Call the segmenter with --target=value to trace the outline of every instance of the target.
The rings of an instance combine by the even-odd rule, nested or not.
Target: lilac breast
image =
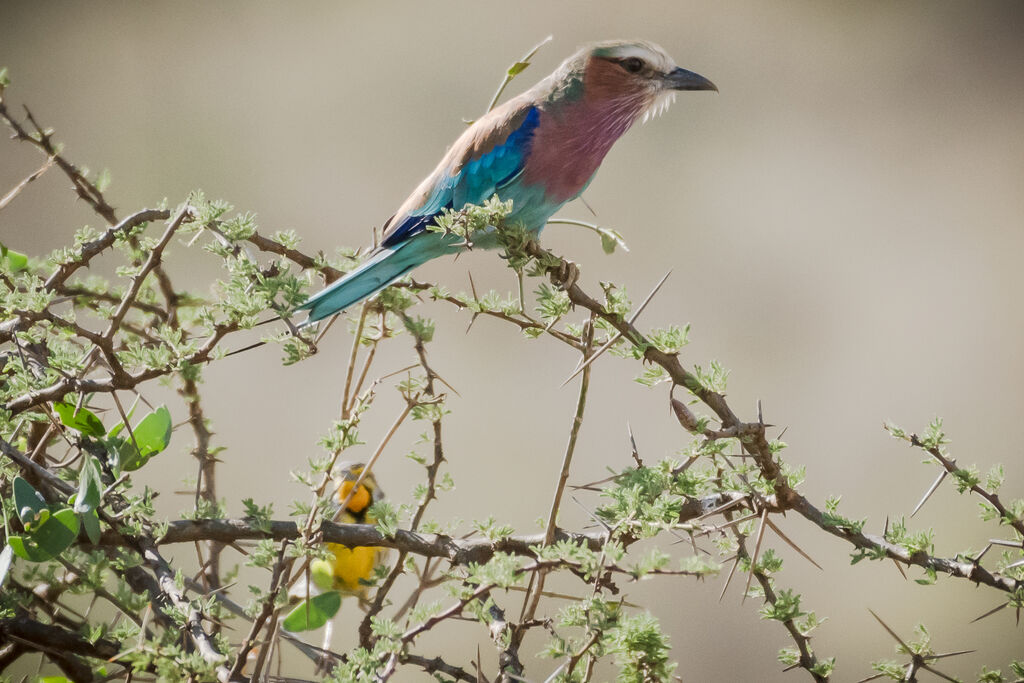
[[[584,100],[565,104],[542,112],[540,121],[534,133],[531,153],[524,167],[523,184],[543,187],[548,200],[560,205],[576,197],[587,185],[613,144],[632,125],[636,115],[635,107],[615,102],[591,103]]]

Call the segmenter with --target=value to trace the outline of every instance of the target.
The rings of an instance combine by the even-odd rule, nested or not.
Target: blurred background
[[[638,301],[670,268],[674,273],[639,321],[644,327],[691,323],[687,365],[719,360],[730,370],[730,405],[751,420],[761,399],[766,420],[786,430],[787,460],[808,467],[804,492],[821,506],[828,495],[843,495],[842,511],[879,533],[888,518],[908,514],[938,472],[881,430],[883,419],[917,431],[941,414],[960,464],[1006,462],[1008,498],[1024,489],[1020,444],[1024,270],[1024,5],[1017,2],[564,2],[41,3],[6,0],[0,10],[0,64],[10,67],[9,104],[28,104],[41,123],[55,128],[70,160],[111,174],[110,200],[123,214],[167,200],[174,205],[195,187],[257,215],[263,233],[295,228],[308,252],[365,244],[471,119],[481,114],[508,65],[550,33],[555,37],[507,92],[519,92],[547,73],[584,41],[639,37],[659,42],[681,65],[711,78],[721,93],[683,93],[665,116],[629,132],[614,148],[585,196],[601,224],[622,231],[632,251],[605,256],[596,237],[576,227],[550,227],[544,245],[582,264],[584,288],[594,292],[599,280],[621,283]],[[496,321],[480,320],[465,334],[468,315],[429,303],[418,311],[439,321],[431,363],[462,395],[450,397],[445,446],[457,488],[430,509],[435,520],[494,518],[529,532],[546,515],[576,399],[576,385],[558,388],[577,360],[570,349],[544,339],[530,342]],[[944,662],[943,672],[972,679],[983,663],[1004,668],[1023,642],[1011,610],[968,624],[1004,598],[956,580],[924,587],[904,580],[890,562],[849,565],[849,548],[790,514],[781,527],[825,568],[820,573],[774,537],[768,541],[787,560],[778,585],[803,591],[803,606],[828,619],[813,639],[819,657],[838,656],[837,681],[868,676],[870,660],[894,657],[893,642],[866,611],[871,607],[905,637],[918,621],[928,625],[938,650],[977,648],[980,653]],[[336,418],[350,339],[337,325],[316,357],[284,369],[274,348],[260,350],[209,367],[205,406],[224,451],[218,484],[234,515],[247,495],[286,516],[290,500],[308,495],[287,474],[319,452],[316,441]],[[649,605],[671,635],[680,676],[689,681],[788,680],[774,654],[792,644],[779,624],[759,621],[756,599],[740,604],[741,580],[718,602],[723,577],[704,582],[654,579],[624,588],[627,600]],[[599,360],[570,483],[583,484],[630,465],[627,422],[646,462],[672,455],[690,441],[668,412],[665,385],[650,390],[632,381],[638,366],[609,357]],[[75,228],[99,222],[51,170],[0,214],[0,238],[13,249],[38,254],[68,243]],[[911,523],[914,528],[934,526],[940,556],[982,546],[1000,530],[976,521],[977,504],[946,485]],[[464,291],[470,269],[479,287],[513,291],[514,278],[493,253],[476,253],[423,267],[416,275]],[[169,519],[191,503],[170,489],[195,474],[184,437],[144,471]],[[422,471],[404,456],[422,429],[406,425],[376,472],[393,500],[407,502]],[[457,623],[444,639],[426,636],[421,651],[469,663],[479,643],[493,671],[494,651],[478,626]],[[175,244],[169,269],[179,285],[205,289],[218,272],[217,260]],[[0,144],[0,192],[5,192],[42,163],[27,145]],[[400,407],[397,393],[386,390],[362,429],[367,458]],[[412,363],[412,345],[398,340],[378,361],[382,373]],[[588,525],[586,513],[569,501],[560,520],[569,529]],[[345,621],[346,604],[333,642],[341,649],[355,640]],[[561,214],[591,221],[589,210],[576,201]],[[526,657],[527,667],[542,679],[553,664]],[[586,508],[600,501],[576,494]]]

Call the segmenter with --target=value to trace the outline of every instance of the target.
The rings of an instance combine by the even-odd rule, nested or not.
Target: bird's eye
[[[621,66],[628,72],[633,74],[638,73],[643,69],[644,63],[642,59],[635,57],[631,57],[625,59],[620,62]]]

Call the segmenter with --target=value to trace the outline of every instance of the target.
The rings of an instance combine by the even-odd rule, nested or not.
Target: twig
[[[40,168],[32,173],[20,182],[2,198],[0,198],[0,210],[4,209],[9,203],[23,191],[25,187],[40,177],[53,165],[54,160],[51,156]]]
[[[617,342],[622,336],[622,332],[617,331],[606,343],[599,348],[597,352],[585,357],[581,362],[583,363],[563,382],[561,386],[565,385],[581,372],[595,360]],[[638,307],[629,320],[629,324],[633,324],[646,307],[664,284],[673,271],[669,270],[655,286],[642,303]]]
[[[594,321],[593,316],[586,322],[583,336],[584,340],[583,357],[584,361],[583,374],[574,416],[571,424],[569,436],[554,494],[550,507],[543,545],[548,546],[553,542],[557,523],[557,517],[562,497],[569,475],[571,464],[584,414],[590,382],[591,368],[585,361],[592,352],[594,333]],[[526,631],[522,624],[534,618],[544,587],[546,573],[542,571],[535,575],[525,597],[518,627],[513,630],[512,645],[517,648],[521,643]]]
[[[254,620],[248,634],[237,652],[229,673],[229,678],[233,680],[239,676],[255,643],[259,633],[267,621],[275,611],[277,594],[288,581],[288,572],[292,562],[285,561],[285,554],[290,542],[286,541],[281,544],[273,570],[271,583],[266,597],[263,601],[260,612]]]
[[[505,89],[514,78],[519,73],[529,65],[530,60],[541,48],[552,40],[553,36],[549,35],[530,50],[517,62],[508,69],[504,78],[488,105],[486,111],[489,112],[493,110]]]
[[[346,420],[349,416],[349,401],[357,355],[362,339],[363,331],[367,315],[369,310],[368,303],[364,301],[360,307],[360,313],[353,339],[349,358],[346,371],[346,376],[341,403],[341,411],[340,420]]]

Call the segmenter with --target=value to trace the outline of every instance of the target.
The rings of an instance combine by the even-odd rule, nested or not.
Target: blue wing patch
[[[424,230],[434,222],[435,217],[445,209],[460,209],[467,204],[478,204],[488,199],[496,192],[520,174],[530,150],[534,133],[540,120],[540,111],[532,106],[521,125],[509,135],[503,144],[495,147],[487,153],[464,164],[459,173],[446,177],[436,185],[427,200],[420,209],[405,218],[383,242],[382,246],[391,247]]]

